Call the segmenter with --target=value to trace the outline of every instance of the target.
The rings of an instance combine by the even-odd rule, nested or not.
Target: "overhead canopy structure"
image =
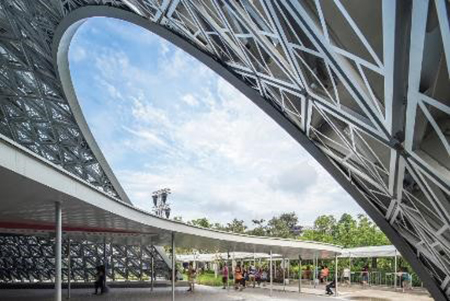
[[[36,160],[36,155],[11,141],[1,139],[0,148],[0,189],[1,193],[0,212],[0,230],[24,233],[54,232],[55,200],[60,202],[63,210],[63,231],[73,239],[105,239],[115,243],[171,245],[173,233],[178,246],[202,248],[211,250],[277,253],[285,256],[311,258],[315,256],[322,258],[330,258],[340,253],[340,247],[327,244],[235,234],[195,227],[179,222],[157,217],[113,197],[80,180],[52,163],[42,160]]]
[[[177,255],[177,261],[182,262],[190,262],[194,261],[205,262],[212,262],[225,260],[229,259],[240,260],[268,259],[271,257],[266,253],[259,253],[239,252],[221,253],[205,253],[187,254]],[[273,258],[283,257],[278,254],[273,254]],[[298,260],[298,256],[294,258]]]
[[[172,42],[197,58],[231,83],[279,124],[325,168],[367,212],[413,267],[435,299],[450,300],[450,174],[449,115],[450,34],[449,23],[450,2],[445,0],[326,1],[208,0],[0,0],[0,54],[1,58],[0,99],[0,135],[5,136],[123,202],[130,202],[99,149],[84,119],[71,82],[67,55],[72,36],[85,19],[98,16],[119,18],[141,26]],[[80,218],[81,213],[76,211],[69,214]],[[93,221],[96,216],[87,216],[86,221]],[[45,215],[46,207],[36,215]],[[123,227],[119,218],[116,225]]]
[[[400,256],[400,254],[397,250],[394,245],[387,245],[383,246],[379,246],[361,247],[355,248],[343,249],[341,255],[338,257],[345,258],[370,258],[391,257]]]

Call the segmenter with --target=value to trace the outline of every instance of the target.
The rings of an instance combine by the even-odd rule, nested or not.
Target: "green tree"
[[[195,226],[206,228],[212,228],[213,226],[213,224],[205,217],[201,218],[200,218],[192,220],[189,222],[188,223]]]
[[[268,221],[267,230],[268,235],[276,237],[289,238],[294,238],[295,236],[294,232],[294,228],[298,223],[298,216],[294,211],[289,213],[284,213],[278,216],[274,217]]]
[[[225,230],[230,232],[237,233],[245,233],[246,229],[247,231],[247,227],[245,224],[243,220],[239,220],[235,218],[229,223],[227,223],[227,225],[225,228]]]
[[[336,219],[331,215],[322,215],[317,218],[314,223],[313,229],[305,230],[302,235],[301,239],[321,242],[339,244],[335,241],[336,229]]]
[[[336,225],[334,234],[334,238],[338,243],[340,245],[346,248],[354,247],[358,244],[356,242],[358,234],[357,222],[350,214],[344,213],[339,220]]]
[[[267,234],[267,227],[266,222],[264,219],[260,219],[258,220],[254,219],[253,221],[252,219],[253,227],[254,225],[253,229],[249,230],[247,233],[251,235],[260,236],[266,236]]]

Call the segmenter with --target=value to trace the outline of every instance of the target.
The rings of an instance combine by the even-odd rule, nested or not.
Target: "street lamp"
[[[168,203],[167,202],[167,198],[170,193],[171,195],[171,191],[169,188],[165,188],[155,191],[152,195],[153,202],[154,208],[153,206],[153,211],[156,215],[160,217],[164,217],[168,219],[170,217],[171,209]]]

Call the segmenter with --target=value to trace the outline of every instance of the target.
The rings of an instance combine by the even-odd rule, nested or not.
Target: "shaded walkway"
[[[233,290],[228,291],[218,288],[202,286],[198,286],[194,294],[187,292],[185,288],[177,288],[176,293],[177,300],[206,301],[253,301],[276,300],[283,300],[290,301],[299,299],[299,294],[291,292],[278,292],[274,291],[273,297],[269,297],[267,290],[255,289],[248,289],[241,292],[237,292]],[[71,295],[71,301],[97,300],[120,301],[140,301],[148,300],[167,301],[171,300],[171,293],[170,288],[157,288],[152,292],[147,288],[135,288],[131,289],[112,289],[110,293],[102,296],[92,295],[93,289],[73,289]],[[46,290],[0,290],[0,300],[5,301],[49,301],[54,299],[54,290]],[[300,300],[313,301],[330,300],[330,298],[318,296],[302,294]],[[333,300],[339,300],[334,297]],[[63,299],[65,296],[63,291],[63,293]]]

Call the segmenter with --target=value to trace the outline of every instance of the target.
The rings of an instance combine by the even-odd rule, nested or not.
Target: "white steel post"
[[[397,287],[397,279],[398,267],[397,250],[395,250],[394,263],[394,288],[396,291]]]
[[[287,262],[287,277],[288,283],[290,283],[289,278],[290,280],[290,260],[288,257]]]
[[[152,251],[151,260],[151,291],[153,291],[154,287],[154,260],[153,252]]]
[[[316,282],[317,278],[317,263],[318,259],[316,254],[315,253],[313,261],[314,263],[313,262],[314,267],[312,268],[314,268],[313,277],[313,282],[314,288],[316,288],[317,280]]]
[[[176,263],[175,240],[175,234],[176,233],[172,232],[172,301],[175,301],[175,289],[176,271]]]
[[[352,283],[351,276],[352,275],[351,272],[352,263],[351,260],[352,260],[351,257],[351,253],[349,253],[349,268],[350,272],[349,279],[349,286],[351,286],[351,281]]]
[[[283,268],[283,291],[286,291],[286,260],[283,256],[282,263],[283,261],[283,266],[282,264]]]
[[[335,255],[335,295],[337,298],[338,294],[338,257],[336,253]]]
[[[62,254],[61,250],[62,248],[62,220],[61,203],[56,201],[55,206],[55,230],[56,234],[55,245],[55,301],[62,301],[62,276],[61,278]]]
[[[230,255],[228,250],[227,253],[227,259],[226,263],[227,267],[227,290],[231,289],[230,288],[229,282],[230,278],[230,274],[232,271],[232,269],[230,269],[229,260],[230,262]]]
[[[299,257],[299,293],[301,293],[302,289],[302,260],[300,255]]]
[[[68,279],[67,290],[67,299],[70,299],[71,297],[71,242],[69,237],[68,242],[68,247],[67,245],[68,251],[68,276],[67,281]]]
[[[270,265],[270,296],[272,296],[273,290],[273,254],[271,249],[270,252],[270,261],[269,259]]]

